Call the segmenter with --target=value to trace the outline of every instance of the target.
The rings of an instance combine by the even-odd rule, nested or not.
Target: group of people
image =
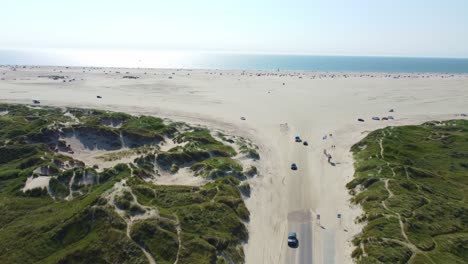
[[[328,154],[325,148],[324,151],[324,155],[326,156],[328,163],[332,164],[333,165],[335,164],[331,161],[332,157],[332,156],[329,152]],[[333,137],[333,135],[334,134],[330,133],[329,134],[324,136],[323,139],[326,140],[328,136],[329,138]],[[331,145],[331,148],[334,149],[337,147],[335,145]]]

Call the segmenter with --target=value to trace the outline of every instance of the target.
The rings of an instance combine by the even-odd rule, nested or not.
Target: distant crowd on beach
[[[380,73],[326,72],[304,71],[285,71],[253,70],[249,71],[229,70],[201,70],[179,69],[162,69],[140,68],[114,68],[92,67],[63,67],[41,66],[5,65],[0,65],[1,76],[0,80],[17,80],[13,78],[7,78],[7,72],[38,70],[36,71],[45,70],[60,73],[77,73],[80,71],[83,73],[94,73],[99,72],[105,75],[114,76],[122,75],[121,78],[132,79],[137,79],[152,75],[164,76],[168,79],[172,79],[177,76],[190,76],[191,73],[198,74],[225,76],[262,77],[275,77],[286,78],[309,79],[329,79],[352,78],[374,78],[397,79],[426,79],[434,78],[438,79],[455,78],[468,78],[468,74],[429,73]],[[287,85],[284,81],[282,85]],[[67,82],[62,79],[61,82]]]

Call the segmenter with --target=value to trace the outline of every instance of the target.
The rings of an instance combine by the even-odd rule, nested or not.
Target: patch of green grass
[[[245,174],[247,176],[252,177],[256,175],[257,175],[258,171],[256,167],[252,165],[245,171],[244,175]]]
[[[355,160],[355,178],[346,185],[354,196],[352,201],[361,205],[365,214],[359,219],[367,221],[363,231],[353,242],[357,245],[363,243],[367,256],[358,247],[352,255],[361,263],[430,263],[468,263],[467,247],[468,237],[468,206],[466,202],[468,195],[468,167],[466,163],[468,156],[468,120],[453,120],[443,122],[429,122],[419,126],[389,127],[371,132],[368,136],[352,147]],[[402,234],[407,234],[407,240]],[[402,220],[403,228],[399,225]]]
[[[54,196],[55,197],[59,199],[63,199],[69,195],[69,190],[68,186],[62,183],[58,180],[55,178],[51,178],[49,183],[49,187],[51,192]]]
[[[250,142],[243,138],[240,138],[237,142],[238,146],[239,144],[240,152],[245,155],[249,158],[256,160],[260,160],[260,156],[257,150],[258,150],[258,147]]]
[[[220,177],[228,175],[233,176],[240,178],[244,178],[242,165],[238,162],[230,158],[220,157],[215,157],[217,158],[212,158],[201,161],[196,163],[191,166],[191,169],[196,172],[196,174],[206,178],[214,179]]]
[[[105,161],[112,161],[121,160],[121,159],[130,157],[137,154],[144,154],[148,153],[152,150],[153,150],[151,147],[147,146],[142,146],[144,147],[139,147],[126,150],[116,151],[118,152],[107,153],[102,155],[96,158]]]
[[[382,263],[395,263],[402,264],[407,263],[413,253],[406,247],[394,242],[388,241],[373,241],[365,244],[365,248],[367,255],[366,257],[362,257],[356,262],[360,264]]]
[[[114,198],[114,202],[117,207],[122,210],[129,210],[132,202],[133,202],[133,197],[129,191],[123,191],[122,193],[118,195]]]
[[[203,150],[199,150],[191,148],[178,148],[175,150],[173,149],[167,152],[162,152],[157,155],[156,160],[159,166],[164,169],[168,170],[174,165],[181,166],[195,162],[203,161],[204,160],[210,158],[210,154]]]
[[[176,259],[179,245],[174,223],[166,220],[145,220],[140,222],[139,222],[132,226],[131,235],[132,239],[145,248],[151,255],[155,257],[156,262],[166,264],[173,263]]]
[[[79,257],[90,260],[96,260],[98,264],[108,258],[117,260],[121,258],[122,263],[133,258],[145,259],[136,246],[131,250],[133,242],[125,237],[125,226],[120,217],[116,216],[111,210],[104,207],[93,207],[104,191],[108,189],[117,181],[123,177],[128,177],[130,171],[126,170],[116,175],[106,183],[91,188],[88,194],[68,202],[64,201],[58,202],[53,201],[49,196],[33,197],[23,197],[2,193],[2,201],[0,209],[4,213],[0,215],[0,223],[2,223],[2,230],[0,230],[0,247],[7,249],[0,252],[0,263],[7,263],[56,263],[71,259],[77,262]],[[113,246],[127,244],[129,251],[125,252],[112,251],[110,247],[100,248],[96,246],[105,242]],[[98,255],[86,255],[92,252],[99,253]]]
[[[249,184],[249,183],[246,182],[241,184],[240,183],[239,188],[240,192],[244,195],[248,197],[250,197],[251,192],[251,188]]]
[[[160,138],[163,136],[172,136],[177,130],[172,126],[165,124],[163,120],[159,118],[147,116],[141,116],[139,117],[135,117],[126,122],[122,127],[122,131],[124,131],[130,134],[135,134],[150,138],[156,137]]]
[[[0,104],[0,109],[8,111],[8,114],[0,116],[0,142],[15,142],[23,140],[29,137],[39,137],[42,135],[46,134],[50,131],[49,127],[53,126],[54,124],[63,122],[70,121],[69,117],[64,116],[61,110],[57,108],[42,107],[40,108],[32,108],[21,105]]]
[[[248,157],[255,160],[259,160],[260,158],[260,156],[257,150],[253,148],[250,148],[245,145],[242,145],[240,149],[242,154],[244,154]]]
[[[237,154],[235,150],[231,146],[223,144],[223,143],[217,140],[210,134],[209,130],[202,128],[196,128],[192,131],[183,133],[176,137],[175,140],[177,143],[188,142],[186,148],[197,148],[209,152],[212,156],[221,157],[231,157]]]
[[[236,263],[243,263],[243,250],[237,246],[247,239],[247,231],[242,220],[248,220],[249,214],[241,198],[238,186],[240,182],[236,179],[231,177],[217,179],[217,180],[200,187],[180,186],[160,186],[148,184],[137,178],[132,179],[129,184],[140,203],[149,206],[156,206],[162,215],[173,220],[168,223],[174,223],[175,219],[171,216],[176,215],[180,223],[182,244],[179,259],[182,263],[216,263],[216,252],[222,252],[240,261]],[[166,246],[166,251],[177,252],[176,244],[170,248]],[[153,228],[159,229],[158,224],[153,224]]]

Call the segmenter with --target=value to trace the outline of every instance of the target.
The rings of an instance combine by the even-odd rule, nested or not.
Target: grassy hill
[[[232,145],[215,138],[207,130],[148,116],[131,116],[126,114],[94,110],[33,107],[18,105],[0,104],[0,263],[148,263],[151,257],[158,263],[210,263],[244,263],[242,243],[249,238],[244,222],[250,218],[239,191],[249,186],[239,181],[246,178],[241,164],[232,158],[237,154]],[[113,151],[108,160],[117,160],[128,153],[139,155],[133,162],[121,163],[109,168],[93,168],[73,157],[74,150],[65,140],[71,137],[80,141],[88,150]],[[192,170],[194,177],[200,173],[209,182],[202,186],[159,186],[148,181],[162,173],[176,173],[179,168],[197,167]],[[48,178],[48,185],[24,190],[27,182],[41,178]],[[170,140],[181,145],[167,151],[161,151],[162,145]]]
[[[363,233],[354,239],[354,243],[357,247],[353,254],[358,263],[408,263],[412,264],[433,263],[468,263],[468,120],[452,120],[444,122],[430,122],[417,126],[389,127],[371,132],[367,137],[352,147],[355,160],[355,177],[347,186],[353,195],[353,202],[361,205],[365,212],[358,221],[365,222]]]

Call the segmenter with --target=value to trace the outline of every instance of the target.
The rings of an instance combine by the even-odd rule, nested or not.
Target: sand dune
[[[375,74],[293,72],[181,70],[123,69],[109,69],[94,68],[84,72],[82,68],[59,68],[55,67],[19,68],[14,72],[8,67],[1,67],[0,71],[4,80],[0,80],[0,102],[31,103],[32,99],[40,100],[42,105],[85,107],[161,116],[221,129],[233,135],[243,136],[252,140],[258,145],[261,158],[258,164],[259,175],[250,180],[253,194],[245,202],[251,213],[249,227],[250,237],[245,249],[247,263],[352,263],[351,254],[353,248],[350,243],[354,235],[360,232],[361,226],[355,224],[354,220],[361,212],[359,208],[350,205],[345,184],[352,179],[353,171],[353,161],[349,148],[371,130],[391,125],[414,124],[429,120],[467,118],[458,114],[468,113],[468,75],[416,74]],[[286,244],[287,231],[297,231],[301,244],[297,250],[289,249]],[[391,114],[395,120],[373,121],[372,116],[384,117]],[[308,141],[309,147],[293,141],[296,135]],[[47,75],[64,75],[66,79],[38,78]],[[332,156],[333,166],[324,155],[324,149]],[[294,162],[298,165],[298,171],[291,171],[289,165]],[[123,75],[139,76],[139,79],[124,79]],[[357,122],[360,117],[366,122]],[[178,179],[174,183],[186,182]],[[389,114],[389,109],[396,110]],[[130,72],[121,74],[115,72]]]

